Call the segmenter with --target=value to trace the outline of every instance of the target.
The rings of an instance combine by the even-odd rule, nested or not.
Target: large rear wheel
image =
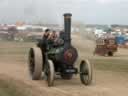
[[[28,64],[29,66],[29,72],[32,79],[33,80],[37,80],[41,79],[42,73],[43,61],[42,52],[40,48],[36,47],[32,48],[31,48],[29,52]]]
[[[84,61],[82,61],[80,65],[80,78],[81,82],[85,85],[87,85],[91,84],[92,80],[92,67],[88,60]]]

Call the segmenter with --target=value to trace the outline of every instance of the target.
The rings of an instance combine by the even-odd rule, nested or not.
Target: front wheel
[[[54,73],[55,75],[54,65],[52,61],[50,60],[48,60],[48,62],[46,66],[47,66],[46,73],[48,86],[51,87],[49,86],[53,86],[54,80]]]
[[[88,60],[84,61],[85,60],[81,61],[80,66],[80,78],[81,82],[85,85],[87,85],[91,84],[92,80],[92,67]]]

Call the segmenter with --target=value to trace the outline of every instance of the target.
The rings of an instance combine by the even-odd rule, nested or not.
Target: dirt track
[[[128,96],[128,74],[124,72],[116,72],[106,71],[94,70],[94,76],[92,85],[88,86],[86,86],[82,85],[79,79],[79,76],[74,76],[74,78],[73,79],[68,81],[57,78],[55,81],[55,86],[50,88],[48,87],[47,86],[46,82],[42,80],[40,81],[33,81],[30,79],[28,74],[26,61],[22,62],[17,61],[15,60],[16,58],[7,59],[5,55],[5,57],[0,56],[2,57],[0,64],[0,74],[4,75],[17,81],[18,82],[22,82],[29,86],[32,91],[33,94],[37,94],[33,96],[37,96],[74,96]],[[127,50],[121,50],[121,52],[124,52],[123,56],[127,55],[126,54]],[[113,57],[117,59],[119,58]],[[125,58],[127,58],[126,56]],[[24,58],[25,60],[25,57]]]
[[[115,96],[113,95],[120,96],[127,96],[128,92],[127,93],[128,87],[128,82],[127,84],[128,79],[128,75],[125,73],[117,73],[111,72],[95,71],[95,74],[93,84],[90,86],[85,86],[81,84],[79,78],[74,76],[73,80],[67,81],[59,79],[58,78],[55,82],[55,86],[51,88],[48,88],[45,81],[34,81],[30,80],[30,79],[27,73],[27,68],[25,64],[19,64],[9,63],[1,62],[0,65],[0,74],[3,74],[14,79],[18,82],[18,81],[23,82],[28,85],[31,86],[32,90],[35,90],[36,94],[40,95],[51,96],[65,96],[69,95],[74,96]]]

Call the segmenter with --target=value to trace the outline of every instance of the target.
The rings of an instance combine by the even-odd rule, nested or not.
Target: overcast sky
[[[63,19],[62,14],[66,12],[71,12],[73,15],[73,19],[74,21],[78,21],[87,24],[128,24],[128,11],[127,13],[128,7],[128,0],[0,0],[0,23],[14,23],[17,21],[22,21],[35,23],[39,22],[42,23],[57,23],[61,24],[63,21]]]

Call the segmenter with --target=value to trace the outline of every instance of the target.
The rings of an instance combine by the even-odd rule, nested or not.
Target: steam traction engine
[[[73,74],[75,74],[79,73],[80,75],[81,82],[86,85],[88,85],[91,83],[92,79],[92,69],[91,65],[88,60],[82,60],[80,64],[80,68],[79,72],[77,68],[75,68],[75,63],[78,57],[78,54],[76,48],[73,47],[71,43],[71,14],[64,14],[64,23],[65,21],[64,28],[65,26],[64,31],[62,38],[60,35],[59,41],[61,41],[62,42],[58,44],[50,43],[51,42],[47,40],[46,42],[47,42],[46,50],[44,50],[42,40],[39,41],[37,47],[30,48],[29,55],[29,68],[30,76],[31,76],[33,80],[39,80],[43,76],[46,81],[47,79],[48,85],[49,86],[53,86],[53,82],[54,82],[55,75],[60,75],[62,79],[66,79],[69,80],[72,78]]]

